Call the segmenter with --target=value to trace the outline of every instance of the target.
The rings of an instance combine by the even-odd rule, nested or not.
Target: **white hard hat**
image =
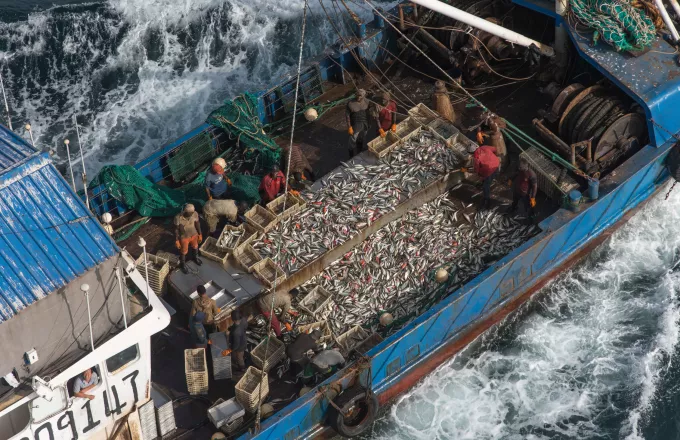
[[[220,432],[216,432],[218,433],[214,433],[211,437],[211,440],[219,440],[226,439],[226,435]]]
[[[307,121],[313,121],[317,119],[318,117],[318,112],[313,108],[309,108],[305,110],[304,115]]]
[[[112,220],[112,216],[110,213],[106,212],[107,213],[102,214],[101,219],[104,224],[109,224]]]
[[[446,281],[448,279],[449,275],[449,274],[446,269],[442,268],[440,268],[436,271],[435,276],[435,278],[438,283],[442,283]]]
[[[213,164],[216,164],[223,168],[226,168],[227,165],[225,159],[221,158],[222,157],[218,157],[213,160]]]

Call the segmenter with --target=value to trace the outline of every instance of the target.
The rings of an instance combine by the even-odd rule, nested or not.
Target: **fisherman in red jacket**
[[[264,176],[259,187],[259,192],[263,203],[267,203],[273,200],[285,190],[285,175],[280,170],[279,166],[275,164],[272,167],[270,172]]]
[[[380,104],[377,108],[377,115],[376,120],[380,137],[385,137],[387,132],[391,130],[392,132],[396,132],[396,115],[397,107],[396,102],[392,100],[389,92],[383,92],[380,99]]]
[[[467,150],[472,156],[474,171],[479,177],[483,179],[483,197],[481,209],[485,209],[489,207],[491,198],[491,185],[498,173],[500,162],[496,154],[496,148],[486,145],[478,147],[477,144],[471,143]],[[465,168],[463,171],[467,171]]]

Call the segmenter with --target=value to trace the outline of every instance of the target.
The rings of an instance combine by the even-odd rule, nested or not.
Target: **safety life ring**
[[[371,426],[378,412],[379,404],[376,396],[371,392],[360,386],[356,386],[346,390],[338,397],[334,400],[335,406],[331,405],[328,418],[329,425],[340,435],[347,438],[359,436]],[[335,408],[336,405],[341,410],[339,411]]]

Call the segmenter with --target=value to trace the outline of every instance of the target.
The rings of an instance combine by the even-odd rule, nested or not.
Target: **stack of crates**
[[[317,286],[299,302],[299,307],[310,315],[317,319],[322,316],[322,312],[328,307],[332,300],[332,295],[321,286]]]
[[[252,361],[255,366],[266,372],[268,371],[286,357],[285,352],[285,345],[283,342],[276,338],[270,336],[264,338],[251,352]]]
[[[540,150],[535,147],[530,147],[520,154],[520,159],[523,159],[536,174],[538,179],[538,185],[542,192],[543,192],[555,201],[561,202],[565,194],[569,194],[570,191],[578,189],[580,185],[570,176],[563,173],[563,168],[559,167],[550,161]]]
[[[200,395],[208,393],[208,387],[209,383],[207,366],[204,348],[199,348],[195,349],[189,349],[185,350],[185,372],[188,391],[190,395]]]
[[[213,376],[215,380],[229,379],[232,377],[231,356],[222,354],[223,351],[228,349],[229,347],[225,332],[217,332],[209,334],[209,338],[212,343],[210,346],[213,363]]]
[[[136,260],[136,265],[137,269],[146,280],[148,268],[148,278],[147,282],[157,296],[162,296],[165,292],[167,287],[166,280],[170,270],[170,266],[168,260],[152,254],[147,254],[148,267],[145,269],[144,262],[145,264],[144,253]]]
[[[243,423],[245,414],[245,410],[241,404],[234,398],[230,399],[226,401],[220,398],[215,403],[208,411],[208,417],[215,427],[227,435],[234,433]]]
[[[256,413],[261,397],[263,401],[269,395],[269,387],[267,374],[251,366],[247,370],[239,382],[235,386],[236,399],[244,408],[248,413]]]
[[[156,413],[156,417],[158,432],[161,438],[175,431],[176,427],[173,402],[169,396],[156,387],[152,382],[151,391],[151,397],[154,403]]]
[[[142,434],[145,440],[152,440],[158,438],[159,436],[157,428],[156,416],[154,402],[151,400],[146,403],[139,406],[138,412]]]

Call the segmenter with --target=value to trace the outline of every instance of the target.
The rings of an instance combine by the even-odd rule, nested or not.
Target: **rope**
[[[294,116],[297,112],[298,96],[301,76],[304,44],[308,4],[308,0],[305,0],[303,8],[303,15],[297,74],[293,114]],[[262,383],[265,375],[264,368],[267,360],[269,343],[271,339],[271,335],[266,339],[263,365],[263,369],[260,381],[258,405],[255,423],[255,431],[259,433],[261,418],[262,392]],[[296,118],[293,118],[291,128],[285,179],[283,208],[282,212],[285,212],[288,192],[288,182],[290,174],[290,161],[292,150]],[[269,333],[271,330],[271,325],[274,314],[274,303],[278,277],[275,276],[272,298],[270,306],[269,319],[267,328]],[[280,261],[281,247],[283,239],[278,241],[277,250],[277,257],[276,261]]]

